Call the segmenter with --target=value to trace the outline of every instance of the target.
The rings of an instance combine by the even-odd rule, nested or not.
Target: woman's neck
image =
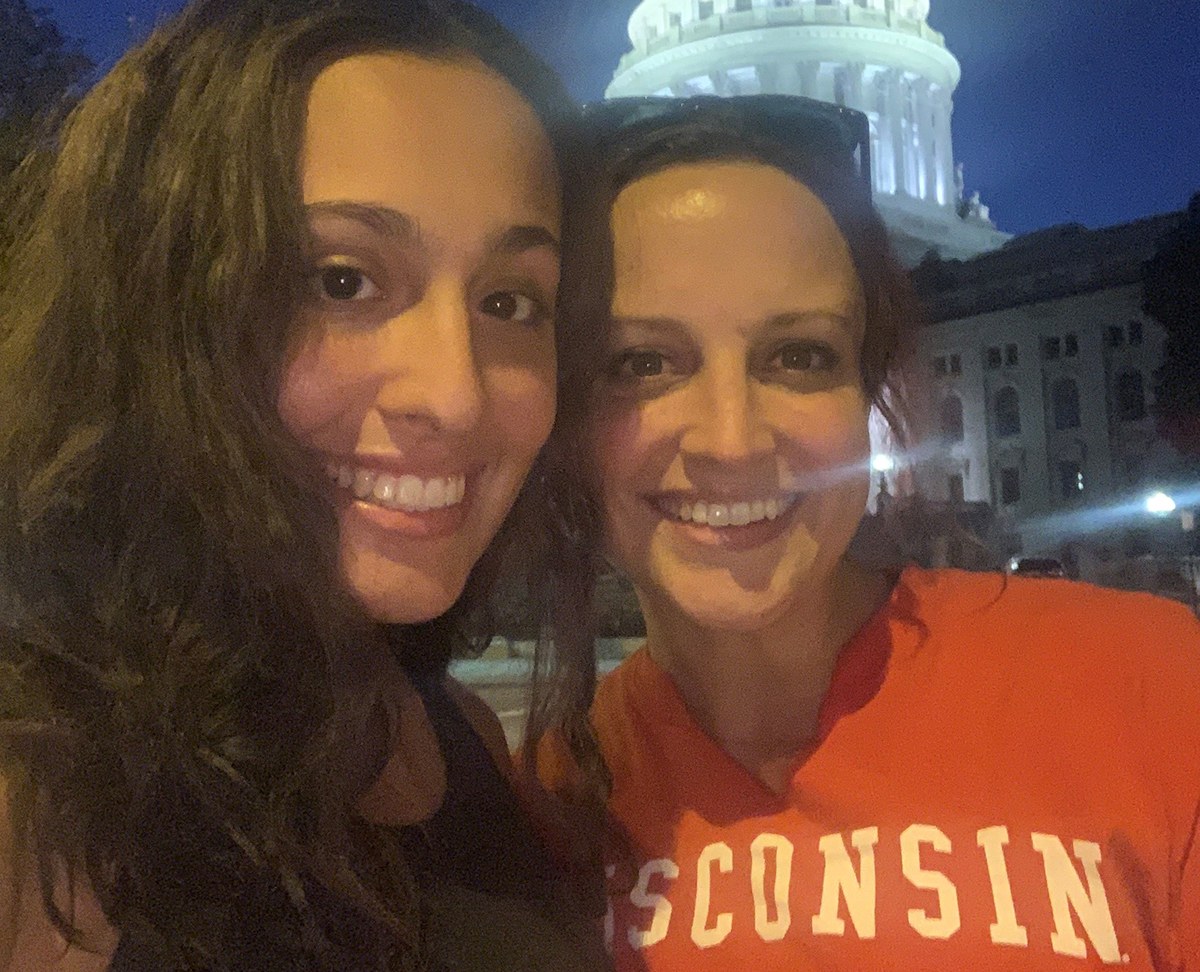
[[[670,675],[694,718],[709,736],[750,771],[778,790],[772,778],[780,765],[790,766],[795,755],[814,740],[820,707],[826,695],[840,651],[889,595],[891,578],[844,560],[826,582],[798,592],[790,608],[773,622],[757,630],[722,630],[703,626],[662,600],[642,597],[647,627],[647,644],[651,657]]]

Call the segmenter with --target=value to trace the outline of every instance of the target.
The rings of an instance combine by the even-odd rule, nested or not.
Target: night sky
[[[953,134],[956,159],[964,163],[967,191],[979,190],[1000,230],[1018,233],[1068,221],[1099,227],[1184,207],[1200,184],[1200,2],[1188,0],[931,0],[930,24],[945,34],[948,46],[961,62],[963,78],[954,96]],[[587,100],[600,97],[618,59],[629,47],[625,27],[636,0],[477,0],[519,34],[561,72],[576,95]],[[181,6],[183,0],[34,0],[33,5],[49,9],[63,32],[79,40],[101,67],[110,66],[127,46]]]

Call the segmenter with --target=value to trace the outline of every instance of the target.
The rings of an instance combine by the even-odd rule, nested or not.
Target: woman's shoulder
[[[996,571],[968,571],[948,568],[932,569],[909,567],[901,573],[895,600],[902,609],[923,616],[1004,616],[1010,623],[1027,619],[1044,621],[1069,617],[1089,629],[1150,632],[1144,630],[1145,624],[1164,625],[1171,633],[1200,639],[1200,624],[1190,609],[1178,602],[1146,592],[1120,590],[1063,578],[1035,578],[1015,576]]]
[[[1198,712],[1192,700],[1200,696],[1200,622],[1187,606],[1152,594],[1106,588],[1089,583],[1064,579],[1015,577],[999,573],[906,569],[895,601],[897,612],[914,620],[932,638],[920,639],[941,654],[952,653],[988,669],[998,664],[1015,680],[1023,670],[1051,680],[1090,685],[1107,697],[1141,707],[1146,699],[1157,699],[1160,712]]]

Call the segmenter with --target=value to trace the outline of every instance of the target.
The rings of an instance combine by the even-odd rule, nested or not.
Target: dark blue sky
[[[963,79],[955,95],[953,129],[956,158],[965,164],[967,190],[978,189],[1000,229],[1018,233],[1072,220],[1095,228],[1184,207],[1191,193],[1200,189],[1200,6],[1193,0],[933,0],[930,23],[943,33],[962,66]],[[477,0],[515,30],[558,69],[579,98],[598,99],[628,41],[624,25],[637,0]],[[80,39],[94,60],[109,66],[129,44],[182,5],[182,0],[33,0],[49,9],[64,32]]]

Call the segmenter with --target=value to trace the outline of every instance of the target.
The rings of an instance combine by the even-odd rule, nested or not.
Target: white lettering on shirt
[[[649,928],[644,930],[631,927],[628,931],[628,941],[636,951],[663,941],[667,934],[673,907],[664,894],[649,891],[650,880],[659,874],[671,881],[679,876],[679,869],[673,860],[662,858],[647,861],[640,869],[638,880],[630,895],[631,902],[638,908],[652,908],[654,913]]]
[[[845,931],[845,921],[839,917],[839,900],[844,899],[856,933],[860,939],[873,939],[875,934],[875,905],[876,897],[874,847],[878,841],[878,827],[871,827],[852,831],[851,843],[859,851],[860,871],[856,873],[847,848],[840,834],[831,834],[820,837],[818,847],[825,860],[825,864],[820,911],[812,920],[812,930],[814,934],[843,936]]]
[[[960,929],[961,923],[957,891],[953,883],[942,873],[921,868],[921,844],[928,844],[937,852],[946,854],[952,851],[951,840],[939,829],[931,825],[913,824],[904,830],[900,836],[902,871],[907,880],[917,888],[936,891],[938,899],[939,916],[931,918],[924,909],[914,908],[908,910],[909,925],[926,939],[947,939]]]
[[[770,833],[762,833],[755,838],[751,845],[751,878],[754,900],[755,928],[759,936],[765,941],[778,941],[785,936],[791,925],[790,901],[789,901],[793,852],[793,844],[781,835]],[[771,917],[766,885],[767,851],[773,852],[775,871],[773,889],[770,900],[774,907],[775,917]]]
[[[1098,869],[1101,856],[1099,845],[1091,841],[1075,840],[1072,849],[1082,865],[1087,882],[1086,892],[1060,838],[1049,834],[1033,833],[1030,838],[1034,849],[1042,855],[1055,929],[1051,934],[1051,946],[1057,954],[1085,958],[1087,954],[1086,944],[1076,931],[1070,914],[1074,911],[1098,956],[1106,963],[1119,963],[1123,962],[1105,891]]]
[[[714,863],[722,874],[729,874],[733,867],[733,854],[731,849],[724,841],[707,845],[701,852],[697,862],[697,878],[695,904],[692,926],[692,940],[700,948],[709,948],[721,943],[731,931],[733,916],[728,912],[719,913],[713,924],[709,925],[709,914],[711,902],[712,867]]]
[[[978,830],[976,843],[984,850],[997,920],[990,925],[990,935],[992,943],[1028,947],[1028,937],[1026,929],[1016,921],[1015,904],[1003,849],[1010,842],[1006,826],[994,826]]]

